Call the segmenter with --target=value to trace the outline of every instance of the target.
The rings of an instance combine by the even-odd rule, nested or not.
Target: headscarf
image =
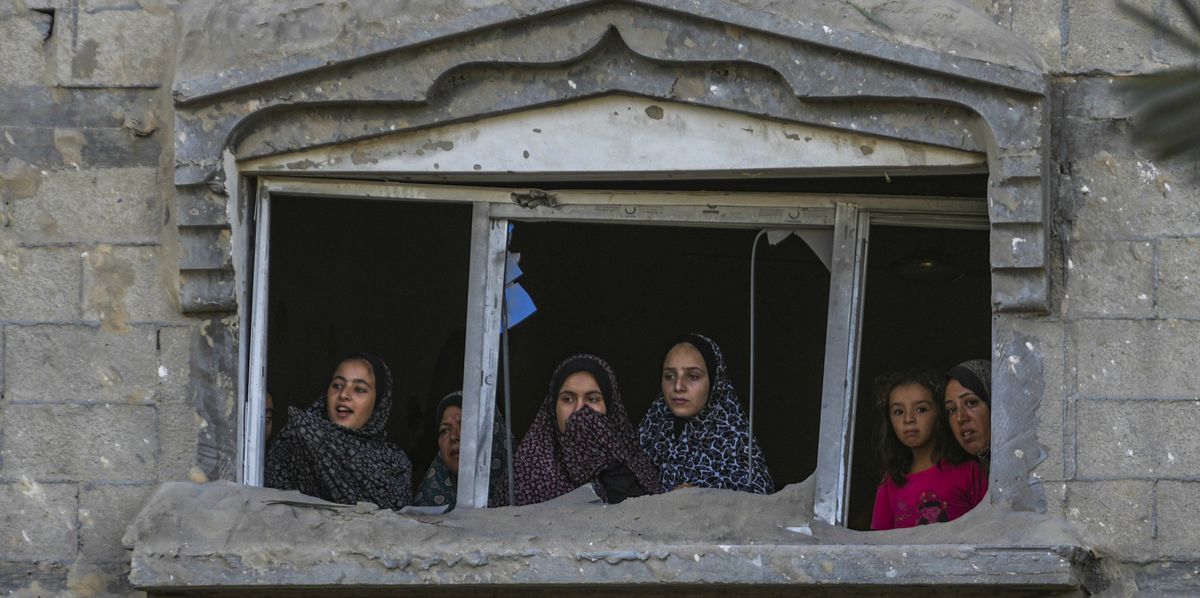
[[[387,365],[379,358],[366,353],[354,353],[338,361],[338,365],[348,360],[363,360],[369,364],[375,379],[375,402],[367,422],[357,430],[338,425],[328,419],[325,390],[306,411],[290,406],[288,424],[279,432],[275,445],[269,454],[265,473],[267,487],[290,489],[338,503],[351,504],[362,501],[372,502],[383,508],[398,510],[409,503],[411,483],[411,463],[401,448],[385,439],[391,407],[392,379]]]
[[[435,455],[423,478],[412,504],[427,506],[437,506],[448,505],[450,511],[456,505],[457,493],[457,474],[451,473],[443,461],[439,452]],[[489,480],[489,492],[488,507],[506,506],[508,502],[508,491],[506,437],[504,418],[497,412],[493,417],[492,434],[492,450]],[[446,409],[451,406],[462,407],[462,391],[455,391],[442,398],[437,406],[435,424],[439,428]]]
[[[952,379],[956,380],[966,388],[981,398],[990,406],[991,368],[990,360],[976,359],[963,362],[951,368],[945,375],[945,381]]]
[[[963,362],[953,367],[946,373],[943,385],[951,379],[957,380],[961,385],[983,399],[988,404],[990,412],[991,365],[990,361],[985,359],[975,359]],[[990,464],[990,444],[975,455],[987,468]]]
[[[748,425],[729,377],[723,354],[717,344],[706,336],[693,333],[678,338],[668,346],[668,350],[681,343],[688,343],[697,349],[703,357],[709,373],[710,387],[706,405],[692,418],[678,418],[670,411],[662,394],[650,407],[639,428],[640,445],[659,468],[663,488],[672,489],[684,484],[701,487],[720,488],[767,494],[774,491],[774,484],[758,444],[749,434]],[[749,471],[753,461],[753,478]]]
[[[641,488],[650,494],[662,493],[655,470],[638,445],[636,435],[621,400],[615,374],[605,361],[593,355],[579,354],[568,358],[559,365],[553,374],[548,392],[514,458],[515,496],[517,505],[540,503],[562,495],[590,482],[602,500],[609,502],[603,484],[595,483],[602,473],[623,466],[632,472]],[[588,371],[596,380],[604,397],[606,412],[602,414],[590,408],[581,408],[568,418],[564,432],[560,434],[557,426],[556,407],[558,393],[567,376],[582,371]]]

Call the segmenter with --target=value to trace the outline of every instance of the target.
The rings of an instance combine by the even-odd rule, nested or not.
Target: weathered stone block
[[[16,11],[16,15],[0,13],[0,85],[28,84],[43,79],[45,71],[44,34],[48,33],[47,22],[50,16],[30,11]]]
[[[990,262],[993,267],[1022,268],[1036,268],[1044,266],[1046,262],[1045,230],[1039,225],[1011,224],[993,224],[990,237]]]
[[[6,589],[13,597],[38,596],[52,596],[63,595],[67,590],[68,565],[58,561],[22,562],[0,561],[0,586]]]
[[[129,582],[130,564],[125,552],[121,560],[115,561],[93,562],[82,560],[72,563],[67,579],[67,588],[71,595],[81,597],[104,596],[126,596],[143,597],[145,593],[136,591]]]
[[[1055,87],[1063,92],[1061,96],[1064,100],[1063,111],[1067,116],[1082,119],[1128,119],[1131,110],[1126,95],[1120,88],[1120,79],[1108,76],[1079,76],[1056,83]]]
[[[31,86],[29,81],[23,81],[15,86],[0,86],[0,124],[13,127],[76,128],[119,128],[126,123],[130,114],[144,115],[153,104],[157,91],[142,89],[97,89],[93,88],[69,89],[59,87]]]
[[[1089,315],[1122,316],[1146,316],[1152,314],[1154,303],[1154,247],[1148,242],[1102,241],[1079,241],[1070,245],[1068,252],[1065,306],[1071,316]]]
[[[1155,36],[1153,30],[1122,12],[1115,3],[1103,2],[1074,2],[1068,4],[1068,33],[1067,54],[1063,69],[1072,72],[1089,72],[1097,70],[1114,73],[1144,72],[1154,67],[1151,46]],[[1154,10],[1155,0],[1135,0],[1130,3],[1149,12]]]
[[[1034,477],[1047,483],[1063,479],[1064,407],[1066,388],[1063,339],[1065,323],[1057,321],[1012,318],[1007,322],[1009,329],[1000,336],[1021,343],[1024,350],[1006,351],[999,359],[1004,360],[1018,354],[1038,354],[1041,358],[1041,369],[1038,382],[1027,379],[1021,380],[1016,383],[1027,389],[1040,382],[1041,396],[1029,427],[1036,425],[1037,435],[1036,440],[1046,458],[1033,469]],[[1008,372],[1019,371],[1022,375],[1026,373],[1019,365],[1010,362],[1004,366]],[[993,423],[993,432],[998,428]]]
[[[1158,264],[1158,284],[1157,307],[1159,314],[1170,317],[1200,318],[1200,238],[1172,238],[1159,241]]]
[[[1154,562],[1126,567],[1132,571],[1134,587],[1129,588],[1129,593],[1147,596],[1186,598],[1200,595],[1200,566],[1193,560]],[[1109,590],[1114,596],[1118,594]],[[1188,556],[1194,557],[1194,553]]]
[[[124,481],[152,480],[155,475],[158,448],[155,407],[151,406],[129,405],[51,405],[11,404],[6,407],[5,439],[3,477],[27,476],[36,480],[75,481],[107,480]]]
[[[79,251],[71,247],[22,248],[0,249],[0,319],[24,321],[69,320],[79,319],[81,313],[80,303],[82,266]]]
[[[220,226],[189,226],[180,228],[180,241],[182,256],[179,266],[186,269],[208,269],[227,268],[231,267],[231,255],[232,233],[228,227]]]
[[[3,560],[65,560],[74,557],[77,547],[76,513],[77,505],[77,487],[73,484],[58,484],[33,482],[26,476],[19,476],[16,482],[0,484],[0,504],[5,505],[0,511],[0,554],[4,554]]]
[[[127,333],[111,333],[91,328],[46,325],[7,328],[5,357],[6,397],[13,402],[109,401],[124,404],[153,402],[159,384],[155,329],[134,329]]]
[[[88,559],[115,561],[122,560],[125,555],[121,541],[126,528],[139,511],[155,486],[147,484],[85,484],[80,488],[78,518],[81,556]]]
[[[36,195],[32,198],[12,202],[12,229],[26,242],[37,243],[71,241],[94,242],[156,242],[163,222],[164,208],[156,168],[134,168],[58,171],[45,176]]]
[[[106,330],[126,331],[129,322],[146,321],[164,321],[180,318],[176,296],[172,291],[177,288],[172,275],[176,271],[177,261],[172,257],[164,257],[162,250],[154,246],[124,246],[98,245],[85,252],[84,269],[84,317],[101,321]]]
[[[1200,538],[1200,518],[1196,517],[1197,505],[1200,505],[1200,482],[1171,481],[1163,480],[1158,483],[1156,488],[1158,551],[1162,556],[1195,559],[1197,555],[1197,538]]]
[[[1090,542],[1106,555],[1131,556],[1146,552],[1153,542],[1152,494],[1154,482],[1121,480],[1088,482],[1078,481],[1068,483],[1066,495],[1066,517],[1081,526]]]
[[[197,447],[200,428],[203,422],[189,398],[188,389],[191,353],[190,346],[195,329],[187,327],[164,327],[159,331],[160,347],[160,393],[158,415],[158,433],[160,441],[158,480],[174,480],[187,479],[197,460]]]
[[[1062,68],[1062,47],[1061,7],[1059,3],[1042,0],[1011,0],[1010,28],[1014,35],[1032,45],[1044,61],[1051,72],[1060,72]]]
[[[1200,476],[1200,446],[1195,441],[1194,430],[1200,426],[1200,401],[1096,400],[1082,400],[1078,402],[1077,453],[1077,472],[1080,477],[1175,478]]]
[[[1076,190],[1076,219],[1072,229],[1072,238],[1086,240],[1143,238],[1165,236],[1200,236],[1200,191],[1185,184],[1192,175],[1187,169],[1194,169],[1194,165],[1175,160],[1159,164],[1151,160],[1137,157],[1120,157],[1102,150],[1073,162],[1073,179]]]
[[[227,211],[228,198],[213,192],[206,184],[182,186],[176,188],[177,224],[184,226],[229,226]]]
[[[174,26],[173,18],[166,5],[150,5],[153,10],[144,10],[140,6],[124,4],[115,6],[91,6],[77,10],[74,34],[60,37],[58,49],[58,82],[63,85],[99,85],[109,87],[138,86],[154,86],[160,84],[164,76],[165,67],[172,62]]]
[[[161,156],[161,146],[157,140],[151,137],[139,137],[127,129],[114,128],[94,129],[54,128],[44,127],[34,128],[19,126],[15,127],[0,127],[0,148],[5,141],[18,148],[22,158],[38,168],[50,169],[75,168],[111,168],[141,166],[157,166]]]
[[[1072,337],[1076,342],[1076,356],[1078,393],[1085,398],[1155,398],[1164,399],[1200,397],[1200,378],[1194,374],[1200,370],[1200,353],[1194,350],[1200,343],[1200,322],[1179,320],[1083,320],[1072,324]]]

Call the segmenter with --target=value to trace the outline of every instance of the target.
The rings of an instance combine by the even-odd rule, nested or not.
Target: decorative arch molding
[[[987,155],[993,306],[998,315],[1049,311],[1048,210],[1049,99],[1043,73],[1018,50],[1022,43],[980,28],[980,38],[994,45],[994,61],[979,60],[939,41],[900,43],[901,35],[831,16],[827,7],[796,15],[810,8],[796,3],[769,3],[774,13],[749,0],[699,3],[680,0],[605,1],[533,0],[502,3],[471,12],[450,7],[446,21],[434,24],[431,14],[406,14],[408,29],[380,25],[376,37],[358,38],[348,48],[330,31],[297,59],[255,64],[253,51],[240,63],[215,73],[198,72],[192,40],[235,12],[273,16],[285,10],[265,0],[207,7],[195,2],[181,13],[183,39],[174,89],[177,222],[181,243],[181,300],[184,313],[236,312],[239,280],[234,264],[234,232],[247,220],[247,195],[233,183],[241,161],[360,142],[390,134],[449,125],[617,93],[722,110],[907,143],[916,143]],[[1010,418],[1001,411],[1000,438],[1009,426],[1018,458],[996,457],[1003,485],[993,491],[1018,509],[1038,509],[1038,499],[1027,491],[1028,473],[1042,454],[1028,426],[1031,415]],[[1042,392],[1024,382],[1028,375],[1040,376],[1041,356],[1035,352],[1024,359],[1021,372],[997,367],[997,387],[1008,385],[1018,397],[1000,410],[1035,412]],[[994,337],[997,347],[1027,345],[1021,336],[998,323]],[[954,4],[911,0],[906,5]]]

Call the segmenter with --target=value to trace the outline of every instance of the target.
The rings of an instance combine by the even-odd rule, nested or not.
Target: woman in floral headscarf
[[[729,379],[723,355],[718,345],[708,337],[693,333],[678,338],[670,344],[664,360],[660,398],[652,404],[639,428],[640,444],[658,467],[662,484],[668,490],[690,486],[728,489],[766,494],[774,491],[774,485],[757,442],[752,438],[732,384]]]
[[[621,400],[614,372],[605,361],[593,355],[580,354],[570,357],[561,363],[553,374],[548,393],[514,458],[515,496],[517,505],[540,503],[565,494],[584,484],[591,483],[597,494],[607,503],[618,503],[627,498],[662,492],[656,471],[638,445],[637,438]]]
[[[383,508],[398,510],[409,503],[411,483],[411,463],[403,450],[386,439],[386,429],[391,407],[392,379],[386,364],[379,358],[366,353],[354,353],[339,361],[324,392],[306,411],[291,406],[287,425],[280,432],[268,456],[266,471],[266,486],[281,489],[294,489],[309,495],[344,504],[353,504],[360,501],[372,502]]]
[[[438,451],[421,482],[413,501],[415,505],[428,506],[447,506],[449,511],[456,505],[462,410],[462,391],[456,391],[444,397],[439,401],[436,412]],[[505,427],[503,418],[497,412],[493,419],[491,461],[488,507],[506,506],[508,502],[508,488]]]

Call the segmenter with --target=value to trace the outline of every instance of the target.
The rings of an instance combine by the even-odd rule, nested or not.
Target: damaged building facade
[[[1195,504],[1200,497],[1200,380],[1200,174],[1194,160],[1153,160],[1131,139],[1130,108],[1116,85],[1122,78],[1195,60],[1107,2],[1008,0],[864,1],[531,0],[380,3],[7,0],[0,13],[0,588],[22,596],[318,589],[332,595],[397,585],[457,584],[499,592],[585,583],[589,592],[793,591],[947,590],[1065,595],[1194,594],[1200,586]],[[670,317],[719,330],[742,383],[757,371],[756,426],[781,489],[770,497],[693,489],[602,508],[579,496],[527,508],[475,509],[487,501],[491,414],[509,388],[517,435],[540,400],[548,362],[573,346],[561,329],[579,330],[607,355],[647,344],[652,349],[616,365],[636,415],[655,393],[635,376],[665,338],[637,336]],[[423,401],[446,362],[464,391],[464,439],[458,511],[442,517],[335,506],[253,486],[261,484],[265,388],[286,405],[304,405],[345,343],[381,346],[403,380],[394,438],[420,438]],[[919,530],[867,533],[856,520],[879,475],[871,460],[870,378],[912,354],[936,364],[991,353],[993,452],[988,500],[963,520]],[[538,314],[511,331],[511,364],[500,342],[509,250],[517,254]],[[678,258],[697,264],[713,302],[658,312],[671,295],[661,273]],[[586,300],[554,288],[589,283],[579,269],[606,283]],[[1169,22],[1186,20],[1163,0],[1141,3]],[[757,295],[748,300],[747,273],[758,272]],[[762,306],[752,333],[744,309]]]

